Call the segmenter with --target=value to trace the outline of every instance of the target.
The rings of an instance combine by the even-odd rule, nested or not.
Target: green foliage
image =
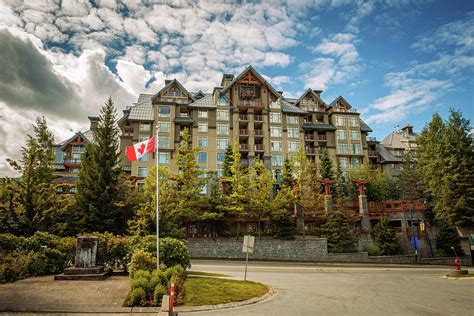
[[[415,200],[423,198],[424,196],[423,179],[419,169],[418,169],[416,164],[417,154],[415,150],[405,151],[402,167],[402,171],[398,179],[397,185],[400,192],[402,198],[406,200]]]
[[[328,179],[333,180],[335,177],[333,164],[331,159],[327,150],[324,150],[320,158],[320,175],[322,179]]]
[[[391,185],[387,175],[380,170],[375,170],[371,168],[368,164],[363,164],[358,168],[349,170],[349,179],[350,181],[362,179],[367,181],[366,190],[367,199],[370,201],[380,201],[388,199],[390,197]]]
[[[145,306],[146,304],[146,293],[144,289],[142,288],[136,288],[132,290],[130,294],[130,299],[129,303],[133,306]]]
[[[79,179],[76,196],[77,204],[77,221],[79,226],[83,232],[93,232],[97,231],[102,232],[108,231],[116,234],[125,233],[125,219],[123,210],[119,205],[121,193],[119,187],[120,168],[118,164],[120,159],[119,146],[119,130],[116,124],[116,109],[110,97],[108,101],[102,108],[97,129],[93,131],[93,142],[87,144],[86,149],[82,157],[81,167],[79,173]]]
[[[282,218],[281,218],[275,222],[274,234],[274,238],[282,240],[291,240],[295,238],[294,236],[296,233],[296,228],[294,222],[287,216]]]
[[[329,213],[324,224],[320,228],[319,236],[322,237],[327,238],[328,251],[334,253],[351,252],[354,250],[354,246],[355,240],[353,228],[351,224],[345,211],[339,206],[337,206],[336,209]]]
[[[385,255],[395,255],[400,253],[400,247],[398,239],[394,230],[389,226],[389,222],[387,218],[382,218],[375,226],[373,231],[375,239],[377,243],[380,250],[380,254]]]
[[[155,287],[153,295],[153,302],[155,306],[161,305],[163,297],[166,293],[166,288],[161,284],[160,284]]]
[[[223,169],[222,176],[224,179],[228,179],[232,178],[233,174],[231,168],[234,162],[234,156],[233,147],[229,144],[226,149],[223,165]],[[226,185],[225,190],[225,194],[229,196],[232,192],[232,184],[228,182]]]
[[[129,267],[129,274],[131,278],[134,278],[135,273],[139,270],[145,270],[150,272],[154,270],[157,266],[157,260],[155,256],[154,257],[152,253],[146,252],[142,250],[137,250],[132,255]]]
[[[369,256],[380,256],[381,254],[381,252],[379,248],[375,245],[368,245],[364,247],[363,251],[368,253]]]
[[[185,268],[191,268],[189,252],[186,245],[184,242],[171,238],[160,238],[160,263],[163,263],[165,266],[170,267],[177,265],[179,265]]]
[[[445,222],[438,222],[439,231],[436,237],[436,256],[441,257],[454,256],[457,254],[459,256],[465,255],[463,249],[462,251],[460,239],[457,233],[455,228],[450,224]],[[454,250],[451,248],[453,246]]]

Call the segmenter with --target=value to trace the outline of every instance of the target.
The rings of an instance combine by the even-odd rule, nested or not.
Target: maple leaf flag
[[[135,144],[126,148],[126,154],[127,156],[130,161],[134,161],[140,159],[145,155],[148,153],[154,152],[155,150],[156,136],[153,136],[151,139]]]

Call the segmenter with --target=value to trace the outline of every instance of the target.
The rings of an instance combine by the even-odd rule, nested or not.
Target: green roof
[[[336,127],[331,124],[310,123],[309,123],[303,123],[303,129],[308,130],[318,130],[335,131],[336,129]]]

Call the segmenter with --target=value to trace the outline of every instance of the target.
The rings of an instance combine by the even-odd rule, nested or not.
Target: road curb
[[[276,296],[279,293],[271,287],[269,287],[269,291],[262,296],[249,299],[244,301],[227,303],[223,304],[210,305],[194,306],[191,307],[179,306],[174,309],[177,312],[196,312],[209,311],[227,309],[239,307],[254,304],[268,300],[269,300]]]

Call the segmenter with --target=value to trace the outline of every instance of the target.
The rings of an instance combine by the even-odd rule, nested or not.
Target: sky
[[[232,1],[228,0],[188,1],[36,0],[22,1],[0,0],[0,177],[15,175],[5,158],[18,159],[28,134],[32,134],[32,125],[38,117],[45,117],[58,142],[71,137],[75,132],[88,130],[88,116],[97,116],[102,105],[110,95],[120,111],[135,102],[140,93],[156,93],[164,84],[164,80],[176,78],[189,90],[210,92],[219,85],[223,73],[237,74],[251,64],[278,90],[283,90],[286,97],[298,97],[308,88],[323,90],[321,97],[328,104],[341,95],[357,110],[374,131],[371,135],[381,139],[398,127],[410,123],[419,132],[436,112],[447,118],[450,108],[462,111],[466,119],[474,120],[474,1],[382,0],[378,1],[312,0]]]

